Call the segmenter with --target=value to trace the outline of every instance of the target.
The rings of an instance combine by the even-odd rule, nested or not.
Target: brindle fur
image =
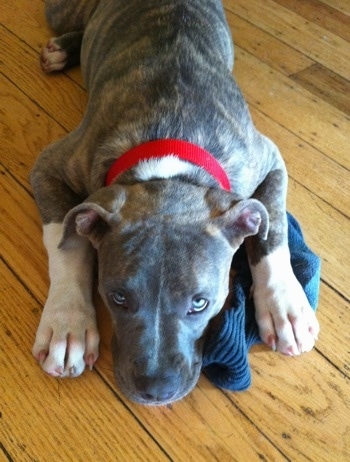
[[[77,50],[81,47],[81,69],[89,95],[86,112],[80,125],[72,133],[43,150],[31,174],[31,182],[44,225],[65,222],[65,231],[60,249],[66,252],[76,232],[88,238],[98,250],[100,290],[114,321],[114,352],[116,378],[124,392],[135,401],[157,404],[180,399],[194,387],[200,373],[203,335],[210,319],[219,313],[227,295],[230,263],[233,254],[245,237],[251,265],[255,265],[281,245],[286,245],[287,227],[285,212],[287,181],[285,166],[275,145],[254,128],[246,103],[232,75],[233,61],[233,45],[221,2],[217,0],[84,0],[46,0],[47,21],[61,36],[52,42],[56,48],[68,51],[66,67],[79,61]],[[103,187],[107,170],[114,160],[132,147],[148,141],[163,138],[177,138],[200,145],[218,159],[227,173],[231,184],[231,193],[220,191],[215,180],[201,168],[193,166],[190,173],[165,180],[155,178],[145,183],[140,182],[132,169],[125,173],[110,187]],[[185,317],[191,298],[199,287],[206,290],[213,301],[203,316]],[[117,310],[110,295],[121,286],[129,295],[128,310]],[[267,209],[271,225],[267,235]],[[38,352],[43,364],[45,354]],[[250,197],[261,201],[247,201]]]

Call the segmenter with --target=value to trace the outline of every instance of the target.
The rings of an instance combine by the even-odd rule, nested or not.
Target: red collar
[[[142,161],[154,158],[160,158],[169,155],[173,155],[182,160],[188,161],[206,170],[219,184],[224,189],[230,191],[230,183],[226,173],[218,161],[208,152],[202,148],[194,144],[185,141],[173,139],[165,139],[152,141],[142,144],[128,151],[119,157],[111,166],[107,174],[105,182],[107,187],[120,175],[130,168]]]

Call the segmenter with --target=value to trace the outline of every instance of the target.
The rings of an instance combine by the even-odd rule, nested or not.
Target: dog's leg
[[[55,162],[62,161],[61,153],[73,148],[71,141],[74,134],[47,148],[40,157],[31,174],[31,181],[35,197],[44,225],[44,243],[48,253],[49,263],[50,287],[47,301],[44,308],[33,349],[33,354],[47,373],[55,377],[76,376],[81,374],[87,364],[91,369],[97,358],[99,338],[92,299],[94,252],[89,242],[84,238],[75,235],[64,249],[60,248],[59,244],[62,237],[63,221],[65,213],[82,201],[62,179],[61,171],[55,166]]]
[[[40,57],[40,64],[43,71],[48,73],[70,68],[80,64],[80,55],[83,32],[70,32],[57,38],[50,38],[46,46],[42,49]]]
[[[61,35],[70,32],[84,30],[86,26],[100,2],[100,0],[46,0],[45,5],[45,11],[46,19],[51,28],[57,33]]]
[[[274,158],[274,166],[256,191],[254,197],[262,202],[269,212],[270,228],[267,240],[265,241],[256,236],[247,239],[246,243],[253,280],[253,293],[256,310],[256,317],[261,338],[268,345],[287,355],[297,355],[312,349],[319,330],[319,325],[313,310],[310,306],[303,289],[294,274],[291,265],[288,244],[288,226],[286,213],[287,174],[284,164],[278,150],[273,143],[262,137],[264,147],[269,153],[269,158]]]
[[[60,37],[51,38],[41,52],[40,61],[41,66],[44,72],[48,73],[70,68],[80,63],[80,53],[84,29],[98,6],[100,0],[48,0],[45,5],[47,21],[54,30],[60,34]]]
[[[94,256],[86,239],[77,236],[71,241],[68,249],[62,250],[57,247],[62,237],[62,224],[57,223],[44,224],[44,242],[49,258],[50,287],[49,292],[37,333],[33,350],[33,354],[47,373],[55,377],[78,376],[84,371],[86,365],[92,367],[97,358],[99,338],[96,326],[95,313],[91,297],[93,260]]]

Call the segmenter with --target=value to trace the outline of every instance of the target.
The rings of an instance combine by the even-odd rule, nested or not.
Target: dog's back
[[[108,164],[110,158],[148,140],[173,138],[186,140],[201,146],[218,158],[232,177],[239,175],[242,164],[250,161],[247,155],[251,150],[249,144],[256,144],[256,134],[246,104],[232,76],[233,58],[233,44],[221,2],[217,0],[177,0],[156,0],[145,2],[138,0],[127,2],[101,2],[84,32],[81,63],[84,79],[89,92],[93,96],[88,106],[85,118],[85,126],[92,132],[87,138],[91,146],[97,139],[102,147],[98,157]],[[253,190],[237,192],[240,197],[249,195]],[[90,154],[89,161],[93,162],[95,151]],[[257,179],[253,178],[254,188]]]

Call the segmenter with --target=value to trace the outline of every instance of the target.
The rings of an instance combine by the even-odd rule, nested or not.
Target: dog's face
[[[228,273],[232,256],[232,249],[222,236],[211,236],[204,224],[177,226],[172,219],[165,223],[157,219],[150,225],[141,222],[131,227],[129,222],[122,223],[106,236],[101,243],[99,250],[99,280],[100,291],[111,312],[114,321],[114,337],[113,350],[117,382],[128,397],[135,401],[152,404],[160,404],[179,399],[188,393],[197,382],[201,367],[202,343],[201,339],[210,319],[218,313],[224,303],[228,288]]]
[[[116,380],[124,394],[134,401],[145,404],[159,405],[175,401],[189,393],[198,381],[202,363],[203,335],[209,322],[222,308],[228,293],[230,264],[235,251],[247,235],[256,234],[266,223],[266,212],[258,201],[248,201],[233,206],[231,194],[187,185],[181,189],[178,184],[164,185],[159,181],[151,185],[138,185],[126,188],[111,188],[114,192],[102,207],[98,195],[94,195],[94,202],[88,202],[74,209],[67,218],[67,235],[74,225],[78,233],[88,236],[98,250],[99,276],[99,290],[112,315],[114,332],[113,341],[113,354]]]

